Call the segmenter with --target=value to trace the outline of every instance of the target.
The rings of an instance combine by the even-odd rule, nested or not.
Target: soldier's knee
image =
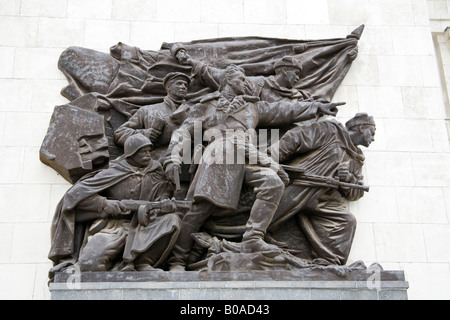
[[[272,189],[273,191],[281,196],[284,191],[285,187],[285,185],[284,183],[278,175],[273,175],[271,179],[271,184],[273,184],[273,188]]]
[[[268,175],[264,184],[261,188],[256,188],[256,198],[270,202],[278,204],[281,199],[282,195],[284,191],[285,187],[284,183],[278,175]]]

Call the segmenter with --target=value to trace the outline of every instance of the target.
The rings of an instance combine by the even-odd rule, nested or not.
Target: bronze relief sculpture
[[[188,43],[164,43],[159,51],[143,50],[120,43],[111,48],[110,55],[79,47],[67,48],[60,57],[59,66],[70,83],[61,93],[70,100],[68,104],[56,107],[40,152],[41,161],[53,168],[73,185],[59,202],[52,224],[49,259],[54,263],[49,277],[73,264],[82,271],[107,271],[272,270],[289,270],[299,268],[333,268],[345,273],[347,261],[356,227],[356,219],[345,207],[345,202],[359,200],[368,189],[363,182],[362,171],[364,156],[359,146],[368,147],[374,138],[376,126],[373,118],[364,113],[358,113],[344,125],[334,119],[342,102],[332,102],[332,98],[357,56],[357,45],[363,30],[362,25],[345,38],[307,41],[251,37],[201,40]]]

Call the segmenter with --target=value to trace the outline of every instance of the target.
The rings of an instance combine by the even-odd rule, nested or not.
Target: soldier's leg
[[[328,264],[345,265],[349,255],[356,228],[356,219],[353,214],[347,210],[345,204],[326,196],[322,196],[318,201],[310,202],[303,212],[298,215],[298,222],[303,232],[310,243],[316,259],[315,264],[322,260],[321,264]]]
[[[134,262],[135,268],[138,271],[157,270],[154,268],[158,267],[156,264],[167,249],[168,248],[173,236],[172,233],[164,236],[157,240],[151,248],[145,252],[144,252],[137,257]]]
[[[134,261],[134,266],[137,271],[156,270],[161,270],[153,268],[157,268],[166,261],[174,246],[178,237],[180,231],[181,221],[180,217],[176,214],[170,213],[158,218],[157,220],[152,222],[147,228],[153,231],[149,234],[154,234],[157,229],[159,233],[158,239],[154,242],[154,236],[151,237],[151,246],[138,255]],[[149,241],[147,241],[145,246],[146,248]],[[146,231],[146,227],[144,229],[140,231]],[[158,224],[158,228],[154,226]]]
[[[182,219],[180,233],[172,251],[172,256],[169,258],[168,263],[171,271],[180,271],[185,270],[190,252],[194,242],[194,238],[190,234],[198,232],[200,228],[211,214],[215,207],[214,205],[206,201],[194,203],[192,207]]]
[[[111,268],[113,260],[121,254],[124,248],[127,235],[127,231],[124,227],[119,227],[113,231],[111,230],[101,231],[90,237],[84,248],[82,248],[78,261],[81,271],[107,271]]]
[[[245,183],[253,188],[256,195],[256,200],[250,212],[250,215],[246,225],[246,230],[243,236],[241,247],[243,253],[272,251],[276,251],[280,250],[277,246],[268,244],[264,241],[266,231],[270,224],[275,213],[284,190],[284,184],[277,174],[269,168],[250,165],[246,167],[245,178]]]

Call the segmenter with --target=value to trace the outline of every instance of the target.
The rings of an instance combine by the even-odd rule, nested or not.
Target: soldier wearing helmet
[[[161,216],[146,226],[139,225],[135,212],[130,212],[120,200],[130,200],[161,201],[172,197],[172,190],[160,163],[152,159],[150,153],[153,143],[142,134],[136,134],[127,139],[124,146],[124,155],[110,162],[109,168],[88,174],[79,180],[64,196],[57,208],[52,226],[52,245],[49,256],[55,266],[51,272],[55,272],[71,264],[77,264],[82,271],[107,271],[113,268],[131,270],[149,270],[162,264],[171,250],[171,246],[178,234],[180,219],[176,214],[170,213]],[[83,238],[87,239],[83,245],[81,242]]]

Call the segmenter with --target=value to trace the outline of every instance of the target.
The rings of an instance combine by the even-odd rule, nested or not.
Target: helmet
[[[124,156],[127,158],[133,155],[140,149],[145,146],[152,146],[152,143],[149,138],[148,138],[142,134],[136,134],[127,138],[124,145]]]

